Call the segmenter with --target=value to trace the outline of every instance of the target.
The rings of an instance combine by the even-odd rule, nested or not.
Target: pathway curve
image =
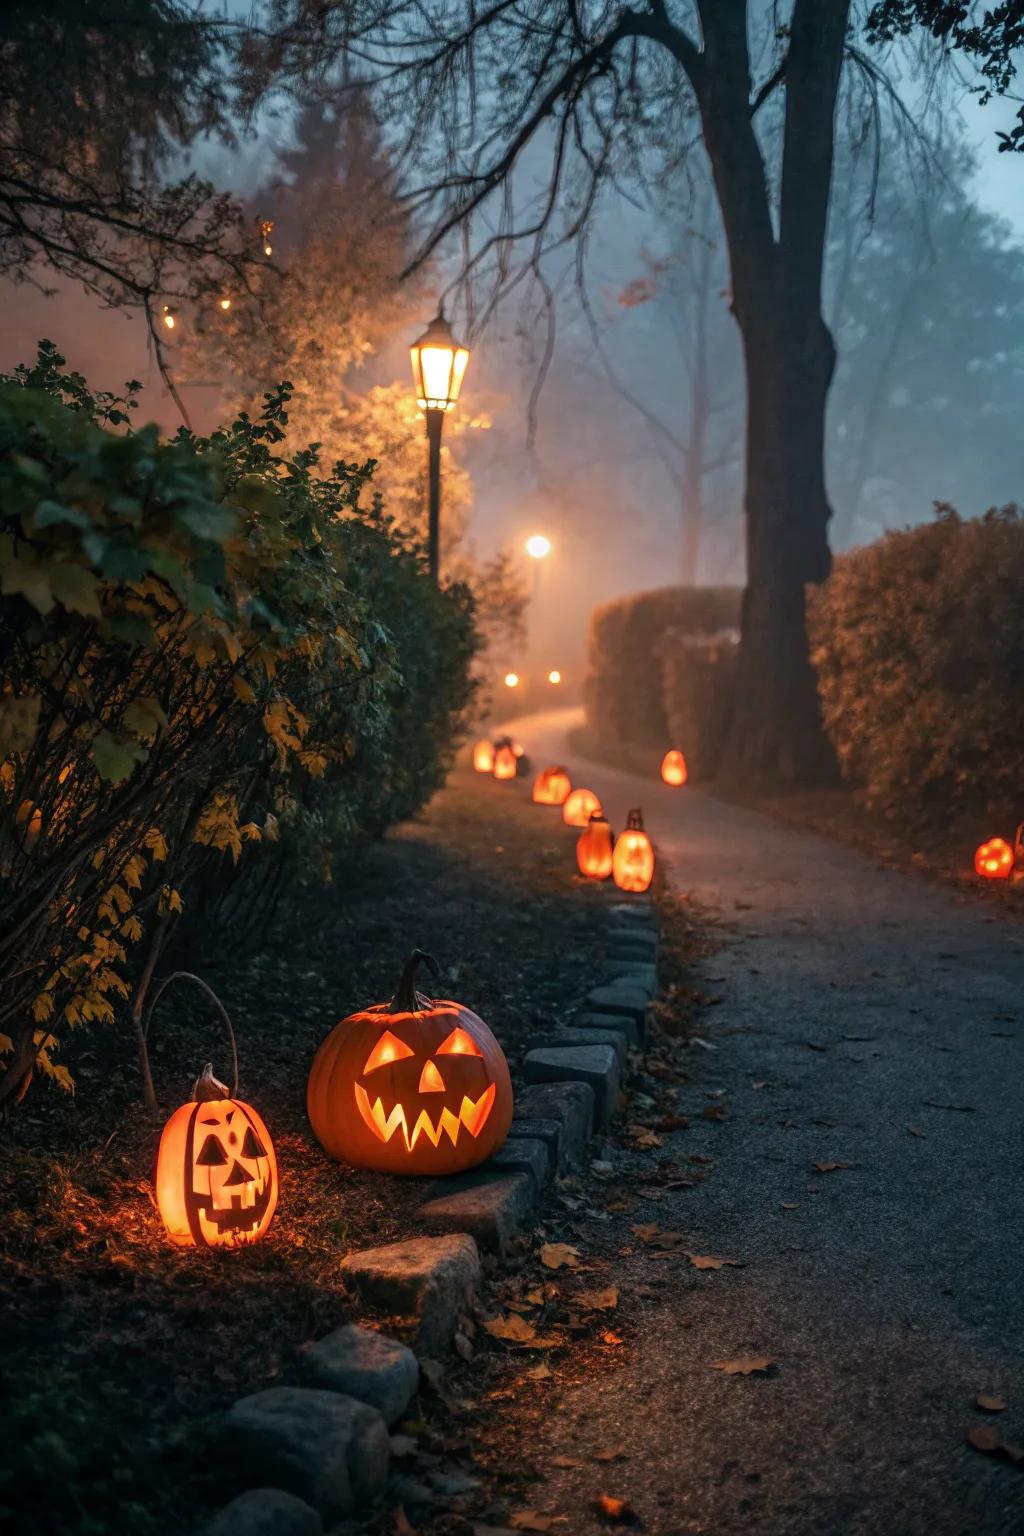
[[[1001,1392],[1011,1405],[996,1421],[1006,1440],[1024,1443],[1024,931],[916,877],[881,869],[860,854],[690,789],[672,789],[582,761],[566,745],[568,712],[513,723],[535,760],[568,761],[600,795],[618,828],[628,807],[639,802],[674,884],[719,909],[733,932],[705,969],[704,988],[720,1000],[701,1025],[715,1052],[691,1051],[680,1107],[697,1117],[711,1094],[725,1094],[726,1118],[665,1137],[664,1157],[713,1156],[713,1177],[621,1220],[627,1246],[629,1222],[654,1219],[686,1233],[700,1252],[741,1259],[746,1267],[705,1274],[673,1264],[678,1294],[651,1313],[652,1327],[632,1341],[628,1366],[574,1387],[529,1450],[543,1468],[559,1452],[583,1459],[612,1442],[627,1448],[619,1479],[653,1536],[685,1532],[849,1533],[853,1536],[972,1536],[1024,1532],[1024,1472],[965,1445],[965,1429],[987,1420],[972,1404],[977,1391]],[[579,1511],[593,1473],[546,1470],[531,1503],[567,1513],[569,1532],[592,1528]],[[767,1354],[779,1362],[771,1377],[722,1377],[709,1361]],[[648,1281],[655,1267],[641,1255],[622,1258],[622,1285]],[[818,1174],[814,1162],[846,1162],[854,1166]]]

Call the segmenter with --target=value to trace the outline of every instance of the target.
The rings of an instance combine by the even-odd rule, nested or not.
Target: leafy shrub
[[[661,588],[615,600],[595,610],[590,619],[587,678],[584,689],[588,728],[594,740],[613,739],[639,746],[663,746],[669,735],[656,647],[669,629],[684,635],[712,634],[738,625],[741,594],[738,588]]]
[[[810,595],[808,622],[825,723],[844,775],[856,782],[870,807],[917,821],[939,807],[950,813],[1019,802],[1024,776],[1024,718],[1019,707],[1024,685],[1024,517],[1013,505],[967,521],[945,505],[933,523],[888,534],[874,544],[839,557],[828,580]]]
[[[0,382],[0,1030],[0,1051],[10,1055],[0,1101],[25,1083],[36,1063],[68,1088],[71,1079],[52,1054],[62,1028],[114,1018],[115,1001],[131,994],[130,947],[145,939],[144,984],[185,906],[234,890],[236,915],[247,917],[301,870],[327,876],[343,843],[413,811],[435,785],[473,690],[467,674],[475,643],[471,607],[465,591],[437,592],[411,546],[394,536],[379,508],[359,510],[369,470],[342,464],[320,477],[314,451],[280,458],[288,387],[269,394],[263,414],[202,440],[185,433],[161,443],[154,427],[123,433],[136,397],[91,396],[82,378],[61,373],[62,360],[45,344],[36,365]],[[258,843],[266,856],[242,861],[245,848]]]
[[[716,776],[731,721],[738,652],[736,632],[726,631],[714,636],[692,636],[671,628],[662,636],[657,648],[667,729],[663,740],[684,749],[690,778],[706,781]]]

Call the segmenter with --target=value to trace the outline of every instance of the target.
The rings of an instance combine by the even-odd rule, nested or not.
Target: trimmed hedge
[[[690,780],[712,780],[717,774],[731,722],[738,655],[738,638],[733,630],[709,637],[688,635],[673,629],[663,635],[657,647],[667,728],[666,741],[684,749]]]
[[[874,544],[839,557],[827,582],[810,593],[808,622],[825,723],[844,775],[855,782],[868,806],[915,821],[935,813],[1024,806],[1024,516],[1014,505],[988,512],[983,518],[964,520],[948,506],[939,506],[934,523],[888,534]]]
[[[588,646],[588,676],[583,689],[588,729],[593,740],[616,740],[644,747],[664,747],[671,735],[663,701],[661,672],[658,660],[659,646],[668,630],[684,636],[713,635],[739,625],[741,589],[731,587],[670,587],[619,598],[600,607],[591,616]]]

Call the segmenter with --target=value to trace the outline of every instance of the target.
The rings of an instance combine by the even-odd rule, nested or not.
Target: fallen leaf
[[[726,1374],[735,1374],[748,1375],[754,1373],[763,1373],[777,1363],[772,1357],[740,1357],[735,1359],[712,1362],[710,1367]]]
[[[659,1223],[655,1222],[644,1223],[632,1225],[630,1229],[633,1234],[644,1242],[649,1242],[660,1233],[661,1229]]]
[[[725,1266],[742,1267],[742,1262],[731,1259],[723,1259],[708,1255],[700,1255],[687,1251],[686,1256],[694,1268],[701,1270],[719,1270]]]
[[[922,1137],[926,1134],[920,1129],[913,1126],[908,1126],[907,1129],[908,1134],[917,1137]]]
[[[1002,1442],[1000,1433],[996,1425],[975,1425],[967,1431],[966,1438],[968,1443],[976,1450],[987,1453],[996,1453],[1002,1449]]]
[[[759,1091],[766,1087],[766,1080],[760,1080],[758,1081],[752,1081],[751,1086],[752,1090]]]
[[[517,1313],[511,1313],[507,1316],[488,1320],[483,1323],[484,1328],[491,1336],[510,1343],[541,1349],[556,1347],[563,1341],[556,1336],[538,1334],[534,1325]]]
[[[584,1467],[584,1462],[579,1458],[568,1456],[553,1456],[550,1461],[550,1465],[558,1468],[573,1469],[578,1469]]]
[[[725,1106],[722,1104],[713,1104],[705,1107],[701,1113],[701,1118],[706,1120],[715,1121],[722,1121],[725,1117]]]
[[[647,1149],[660,1148],[663,1144],[662,1139],[652,1130],[646,1126],[634,1125],[629,1127],[627,1133],[634,1147],[641,1149]]]
[[[612,1330],[607,1330],[601,1336],[601,1341],[606,1345],[613,1347],[624,1345],[624,1339]]]
[[[981,1410],[988,1412],[1001,1412],[1008,1406],[1005,1398],[999,1395],[984,1393],[976,1394],[975,1403]]]
[[[525,1373],[526,1378],[535,1381],[551,1379],[554,1374],[551,1369],[550,1365],[546,1362],[542,1362],[533,1367]]]
[[[571,1245],[564,1243],[544,1243],[541,1248],[539,1254],[541,1263],[546,1267],[556,1270],[563,1267],[574,1268],[578,1267],[579,1261],[579,1251]]]
[[[543,1514],[533,1510],[527,1509],[512,1514],[509,1518],[509,1525],[516,1529],[541,1532],[549,1531],[555,1523],[555,1517]]]
[[[813,1165],[816,1171],[823,1173],[828,1173],[834,1171],[850,1169],[856,1167],[855,1163],[842,1161],[830,1161],[828,1162],[815,1162]]]
[[[602,1514],[614,1522],[624,1524],[632,1524],[637,1522],[637,1515],[627,1500],[614,1496],[602,1494],[594,1501],[592,1506],[596,1513]]]
[[[576,1305],[586,1310],[607,1310],[617,1307],[619,1299],[619,1292],[617,1286],[610,1286],[600,1290],[579,1292],[573,1299]]]
[[[626,1453],[622,1447],[615,1447],[600,1451],[594,1454],[593,1459],[598,1462],[607,1463],[622,1459],[626,1459]]]

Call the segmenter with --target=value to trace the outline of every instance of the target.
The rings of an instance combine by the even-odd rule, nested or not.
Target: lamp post
[[[429,454],[428,490],[429,500],[428,537],[428,557],[430,574],[437,582],[439,574],[440,530],[440,450],[444,415],[455,407],[469,357],[469,350],[455,339],[441,308],[425,332],[411,345],[410,352],[417,402],[425,414]]]

